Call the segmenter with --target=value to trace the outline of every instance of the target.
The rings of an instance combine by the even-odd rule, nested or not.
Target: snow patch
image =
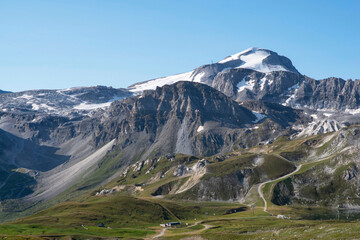
[[[267,81],[266,75],[265,77],[260,80],[261,84],[260,82],[260,89],[263,90]]]
[[[297,90],[299,87],[300,86],[298,82],[297,84],[293,85],[292,87],[288,88],[289,92],[291,90]]]
[[[260,72],[269,73],[267,72],[278,71],[288,71],[283,66],[279,65],[275,65],[265,64],[263,61],[271,54],[263,49],[255,48],[250,48],[244,51],[230,56],[218,62],[219,63],[226,63],[232,61],[240,60],[243,62],[236,68],[240,68],[251,69]]]
[[[36,111],[40,110],[41,108],[41,110],[50,111],[55,111],[56,109],[44,103],[39,104],[30,102],[27,102],[27,103],[32,105],[32,109]]]
[[[256,116],[256,120],[253,121],[253,123],[257,123],[268,116],[264,115],[266,114],[262,114],[255,111],[252,111],[252,113]]]
[[[78,105],[74,106],[74,109],[79,110],[91,110],[101,108],[105,108],[110,106],[113,101],[115,101],[120,100],[125,98],[123,97],[118,97],[116,96],[108,101],[108,102],[96,104],[86,103],[88,102],[81,103]]]
[[[318,118],[319,117],[315,114],[311,114],[310,116],[314,119],[317,120]]]
[[[193,78],[194,83],[195,82],[201,82],[202,77],[205,75],[205,72],[202,72],[198,74]]]
[[[345,113],[351,114],[352,115],[359,114],[360,112],[360,108],[358,109],[345,109]]]
[[[292,93],[285,101],[285,102],[281,104],[284,106],[291,106],[296,107],[295,102],[295,97],[298,90],[300,86],[300,83],[297,83],[292,86],[288,88],[288,92],[289,90],[291,94]]]
[[[23,95],[17,98],[23,98],[29,100],[33,98],[33,96],[26,94]]]
[[[198,133],[203,131],[204,130],[204,126],[199,126],[197,130]]]
[[[291,94],[293,95],[290,95],[288,99],[286,99],[284,104],[282,105],[286,106],[289,106],[291,102],[293,102],[295,99],[295,94]]]
[[[153,90],[157,88],[155,87],[161,87],[165,85],[169,85],[175,83],[179,81],[192,81],[193,79],[192,77],[193,71],[185,73],[170,76],[156,79],[152,80],[132,86],[132,87],[128,89],[132,92],[140,92],[146,90]]]
[[[240,92],[246,89],[253,90],[255,85],[255,81],[256,81],[255,79],[251,79],[248,81],[247,82],[248,77],[244,77],[242,81],[241,81],[237,84],[238,92]]]
[[[40,108],[41,107],[37,104],[33,103],[32,105],[32,109],[35,110],[39,110]]]
[[[233,69],[231,67],[227,67],[221,70],[223,71],[220,72],[228,71],[226,70]]]
[[[105,103],[97,104],[81,103],[78,105],[74,106],[74,109],[79,110],[93,110],[93,109],[109,107],[111,104],[111,102],[107,102]]]

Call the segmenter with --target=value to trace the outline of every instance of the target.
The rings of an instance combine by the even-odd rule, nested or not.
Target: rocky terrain
[[[318,154],[329,154],[329,158],[325,159],[323,163],[315,166],[310,170],[301,174],[292,176],[284,181],[279,182],[275,187],[272,201],[276,204],[280,205],[291,204],[303,204],[317,206],[339,206],[345,208],[358,208],[360,203],[358,194],[359,190],[359,152],[359,139],[360,130],[358,126],[344,128],[330,134],[326,137],[326,143],[318,141],[313,142],[314,147],[320,147]]]
[[[0,108],[2,112],[21,113],[47,114],[51,115],[66,116],[73,118],[88,114],[93,110],[110,106],[113,101],[129,97],[133,94],[125,89],[116,89],[111,87],[99,86],[94,87],[82,87],[58,90],[32,90],[12,93],[8,92],[1,92],[0,99]]]

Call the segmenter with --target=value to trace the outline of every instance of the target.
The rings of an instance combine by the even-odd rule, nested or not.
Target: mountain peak
[[[252,47],[241,52],[231,55],[220,61],[217,63],[224,64],[228,64],[230,63],[239,65],[234,68],[242,68],[254,70],[260,72],[266,73],[276,71],[287,71],[292,72],[299,73],[295,67],[294,67],[289,59],[283,56],[278,55],[277,53],[270,50],[265,49],[256,47]]]
[[[256,47],[253,47],[246,50],[230,56],[216,63],[208,64],[199,67],[189,72],[151,80],[135,84],[128,87],[130,91],[137,93],[158,87],[175,83],[179,81],[187,81],[204,83],[210,86],[213,86],[213,81],[217,75],[222,73],[227,70],[232,69],[247,69],[262,73],[277,72],[282,71],[295,73],[299,73],[288,58],[279,55],[275,52],[269,50]]]

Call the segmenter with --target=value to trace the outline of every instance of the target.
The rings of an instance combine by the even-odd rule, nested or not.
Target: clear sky
[[[127,87],[133,83],[192,70],[201,65],[218,61],[227,56],[254,46],[272,50],[291,59],[295,67],[303,74],[319,79],[331,76],[360,79],[360,1],[303,0],[299,1],[255,0],[250,1],[172,0],[163,1],[151,0],[64,0],[58,1],[10,0],[0,2],[0,89],[14,91],[33,89],[52,89],[84,86],[103,85],[117,87]]]

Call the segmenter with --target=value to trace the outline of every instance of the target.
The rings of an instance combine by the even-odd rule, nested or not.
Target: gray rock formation
[[[144,92],[141,96],[129,98],[121,102],[117,102],[112,105],[109,110],[109,116],[100,129],[95,131],[98,141],[106,141],[112,138],[117,137],[120,144],[128,153],[143,152],[146,159],[152,153],[156,152],[161,155],[168,153],[180,153],[209,155],[221,152],[228,151],[232,146],[235,139],[226,137],[243,132],[246,124],[251,124],[256,118],[249,110],[241,106],[223,94],[206,85],[188,82],[179,82],[173,85],[168,85],[153,91]]]
[[[297,105],[310,107],[314,109],[336,109],[340,110],[349,109],[356,109],[360,107],[360,80],[354,80],[356,81],[348,80],[346,81],[340,78],[329,78],[321,80],[316,80],[306,77],[305,76],[304,80],[297,91],[291,104],[288,105],[292,106]]]

